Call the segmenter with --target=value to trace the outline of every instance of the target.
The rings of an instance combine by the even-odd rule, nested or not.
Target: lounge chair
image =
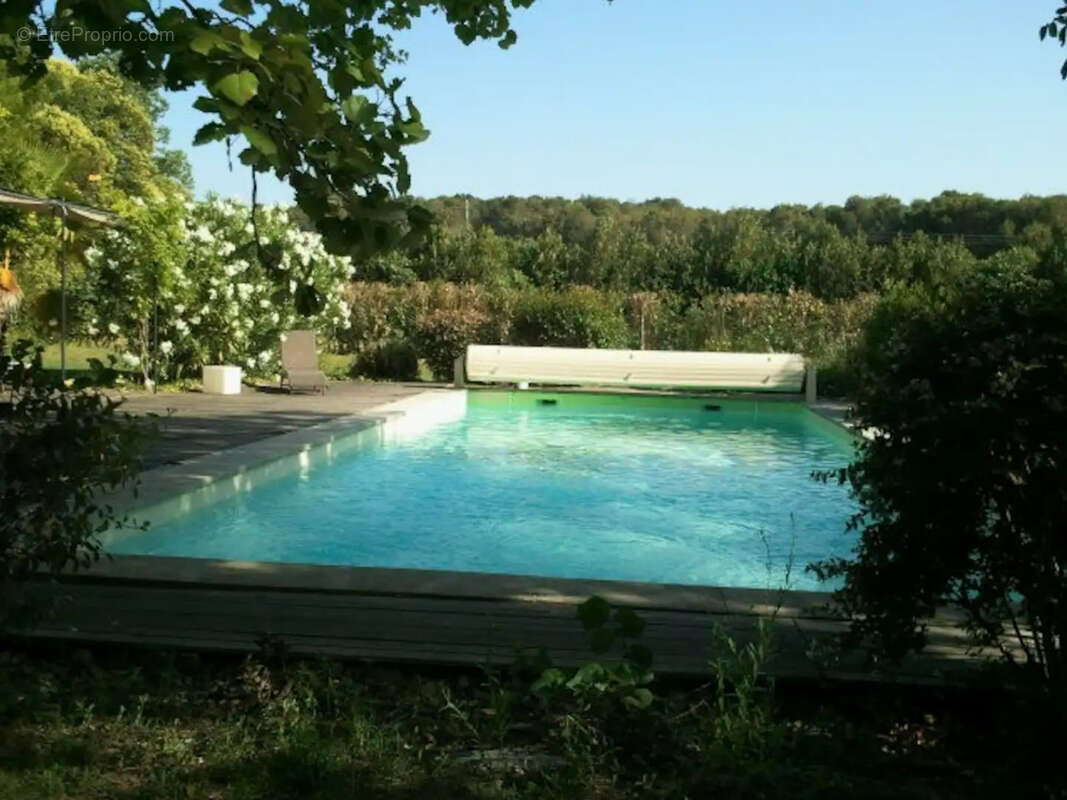
[[[295,330],[283,335],[281,347],[282,370],[281,375],[281,388],[288,386],[290,393],[295,389],[303,389],[320,390],[324,395],[326,390],[326,377],[318,367],[318,359],[314,332],[309,330]]]

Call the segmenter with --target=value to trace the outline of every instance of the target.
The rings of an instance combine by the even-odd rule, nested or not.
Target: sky
[[[463,46],[440,15],[426,15],[396,39],[411,57],[397,68],[432,137],[408,150],[415,195],[602,196],[634,201],[669,196],[699,208],[768,207],[781,203],[840,203],[852,195],[890,194],[909,201],[953,189],[1000,197],[1067,192],[1062,154],[1067,108],[1067,85],[1058,74],[1067,49],[1038,41],[1037,30],[1060,4],[1053,0],[804,0],[789,4],[703,0],[536,0],[532,8],[514,13],[519,42],[507,51],[488,41]],[[196,91],[169,95],[171,145],[189,151],[198,195],[250,196],[250,175],[238,162],[230,173],[223,144],[192,147],[192,133],[209,119],[190,107]],[[292,194],[284,184],[260,176],[259,197],[266,202],[290,202]]]

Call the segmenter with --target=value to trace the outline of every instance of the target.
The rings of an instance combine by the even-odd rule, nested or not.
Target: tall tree
[[[157,98],[113,72],[105,61],[77,66],[65,61],[51,60],[41,78],[25,88],[19,79],[7,76],[0,66],[0,142],[0,185],[31,194],[108,207],[121,206],[131,201],[183,193],[175,175],[160,162],[158,113],[152,109]],[[0,210],[0,240],[11,252],[11,262],[32,305],[58,281],[56,257],[58,223],[53,218]]]
[[[406,55],[394,46],[391,31],[408,28],[423,11],[442,13],[465,45],[479,38],[495,39],[505,49],[517,40],[511,25],[511,10],[530,6],[534,0],[239,0],[211,3],[188,0],[150,4],[141,0],[60,0],[50,5],[31,0],[7,0],[0,9],[0,56],[12,70],[31,79],[42,76],[55,41],[71,59],[115,50],[122,73],[144,85],[178,91],[197,85],[205,91],[194,107],[216,117],[196,134],[197,143],[241,137],[247,142],[238,157],[256,173],[270,171],[293,186],[297,202],[336,252],[367,252],[394,241],[404,232],[423,232],[431,217],[423,208],[399,200],[410,188],[410,176],[403,148],[429,136],[414,102],[401,96],[402,79],[386,75]]]

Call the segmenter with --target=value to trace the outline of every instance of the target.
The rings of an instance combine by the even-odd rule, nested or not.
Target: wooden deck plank
[[[136,610],[167,615],[217,615],[220,608],[226,608],[225,617],[239,625],[272,625],[279,628],[313,623],[319,630],[372,627],[380,625],[433,629],[440,627],[480,630],[489,625],[502,629],[516,625],[528,630],[572,628],[581,631],[574,606],[548,603],[354,595],[325,595],[314,592],[233,591],[229,590],[153,588],[139,594]],[[643,610],[640,615],[646,624],[645,638],[675,637],[690,631],[708,637],[716,625],[735,635],[752,627],[751,615],[680,611]],[[91,584],[80,587],[76,596],[80,607],[94,606],[101,614],[111,613],[129,597],[129,588]],[[833,635],[844,631],[844,621],[817,617],[768,617],[778,631],[793,630],[814,636]],[[962,632],[953,626],[932,624],[927,632],[934,646],[964,642]]]
[[[518,651],[545,648],[556,663],[569,667],[593,660],[611,660],[592,653],[572,605],[504,600],[457,599],[241,589],[178,588],[140,583],[76,581],[58,584],[40,583],[33,591],[62,598],[53,617],[32,634],[44,638],[237,653],[254,652],[267,632],[283,642],[293,653],[350,659],[457,665],[512,664]],[[716,625],[743,645],[756,637],[756,619],[751,615],[657,610],[640,612],[647,625],[641,640],[656,654],[655,671],[669,675],[706,675]],[[872,679],[855,658],[845,659],[828,669],[809,659],[809,650],[844,630],[842,621],[786,617],[772,620],[775,655],[772,667],[775,674],[788,677],[835,676],[854,679]],[[883,679],[926,683],[939,674],[972,663],[957,629],[939,627],[932,650]]]

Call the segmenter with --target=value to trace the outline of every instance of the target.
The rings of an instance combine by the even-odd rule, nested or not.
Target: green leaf
[[[641,635],[645,627],[645,621],[640,617],[631,609],[621,609],[616,612],[616,619],[624,636],[636,637]]]
[[[227,129],[225,125],[216,122],[212,122],[204,125],[195,133],[193,143],[195,145],[201,145],[206,143],[223,139],[227,134]]]
[[[405,104],[408,111],[409,117],[412,122],[421,122],[421,114],[410,97],[405,98]]]
[[[396,188],[398,193],[402,195],[406,195],[410,189],[411,183],[411,178],[406,159],[402,159],[397,163],[395,168],[396,176]]]
[[[408,144],[412,144],[424,141],[429,137],[430,133],[420,122],[411,121],[402,123],[399,127],[400,131],[404,134]]]
[[[266,271],[273,276],[279,271],[284,252],[282,245],[278,242],[268,242],[258,249],[257,258]]]
[[[371,121],[376,117],[378,108],[376,104],[370,102],[366,97],[357,94],[346,98],[341,104],[342,111],[347,120],[353,122],[362,123]]]
[[[276,155],[278,151],[277,146],[269,134],[257,128],[247,125],[241,125],[240,131],[254,148],[267,157],[271,157]]]
[[[253,12],[253,5],[251,0],[223,0],[220,4],[223,9],[237,15],[244,16],[250,16]]]
[[[213,89],[237,105],[242,107],[257,94],[259,82],[258,78],[251,72],[247,70],[242,71],[228,75],[214,84]]]
[[[378,164],[366,151],[361,148],[349,150],[344,156],[344,161],[345,165],[361,173],[369,175],[374,174],[377,170]]]
[[[517,33],[513,30],[508,30],[498,43],[501,49],[507,49],[514,45],[517,40]]]
[[[202,30],[195,35],[192,39],[189,46],[191,50],[200,54],[206,55],[216,48],[224,49],[227,44],[223,38],[213,31],[209,30]]]
[[[625,657],[635,664],[645,669],[650,668],[653,662],[653,654],[650,648],[639,644],[632,644],[626,650]]]
[[[359,83],[365,83],[365,77],[363,72],[357,64],[350,63],[345,66],[345,71]]]
[[[245,31],[240,31],[240,46],[243,53],[254,60],[259,60],[263,50],[263,45],[258,41],[254,39]]]
[[[577,607],[577,615],[586,630],[592,630],[601,627],[607,623],[611,614],[611,605],[600,596],[592,596]]]
[[[360,68],[364,76],[364,83],[382,84],[383,80],[382,75],[375,63],[372,57],[367,56],[361,63]]]
[[[321,294],[314,286],[305,284],[298,287],[295,292],[294,303],[297,313],[302,316],[313,316],[321,311],[324,306],[324,299]]]
[[[654,700],[654,695],[649,689],[641,687],[636,689],[629,695],[623,698],[623,703],[630,708],[639,709],[644,709],[649,707]]]
[[[562,686],[567,681],[564,674],[560,669],[552,667],[544,670],[539,679],[532,684],[531,691],[536,693]]]
[[[603,682],[607,676],[607,672],[601,664],[595,662],[591,662],[581,666],[566,684],[568,688],[575,689],[575,688],[592,686],[599,682]]]
[[[217,99],[210,97],[202,96],[197,98],[192,104],[194,109],[207,113],[215,113],[219,111],[219,105]]]
[[[597,628],[590,632],[590,646],[594,653],[602,653],[608,651],[612,646],[616,639],[616,632],[607,628]]]

